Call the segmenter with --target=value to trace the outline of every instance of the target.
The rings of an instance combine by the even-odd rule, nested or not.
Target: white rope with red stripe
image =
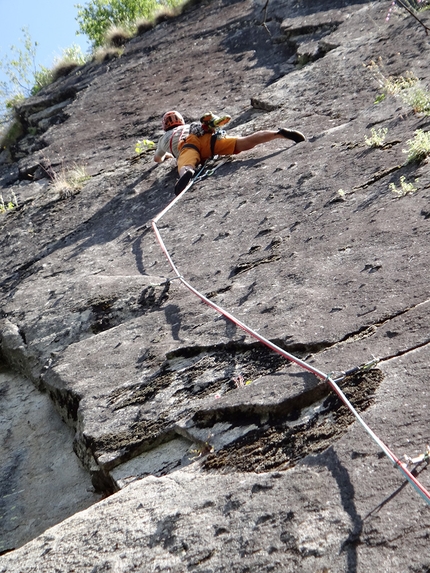
[[[282,349],[246,325],[241,321],[206,297],[187,282],[179,272],[170,255],[160,234],[157,223],[178,201],[193,184],[195,180],[191,180],[187,187],[160,212],[152,221],[152,226],[157,239],[172,269],[183,285],[202,301],[210,307],[229,320],[248,334],[288,360],[296,364],[326,382],[337,395],[372,439],[390,460],[401,472],[426,502],[430,505],[430,493],[408,469],[404,463],[400,461],[382,440],[373,432],[347,398],[338,385],[330,376]]]

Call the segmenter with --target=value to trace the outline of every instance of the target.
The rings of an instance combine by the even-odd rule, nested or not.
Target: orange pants
[[[237,138],[231,137],[219,137],[216,139],[213,153],[211,147],[211,140],[212,134],[206,134],[202,136],[189,135],[184,142],[180,142],[178,146],[180,153],[177,162],[178,172],[184,165],[189,165],[195,168],[198,164],[215,155],[231,155],[235,154],[235,149]]]

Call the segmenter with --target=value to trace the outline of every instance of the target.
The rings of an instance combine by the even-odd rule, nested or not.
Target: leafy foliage
[[[34,84],[31,90],[31,95],[35,95],[44,87],[48,85],[53,82],[53,77],[52,70],[44,66],[40,66],[39,69],[34,71]]]
[[[52,69],[36,64],[36,55],[38,43],[32,40],[27,28],[23,28],[22,46],[11,46],[9,54],[0,57],[0,67],[7,79],[0,82],[0,137],[5,137],[13,116],[13,108],[28,96],[35,95],[44,87],[48,85],[58,77],[56,70],[60,65],[71,64],[80,65],[86,62],[86,58],[79,46],[75,44],[63,50],[62,55],[56,58]]]
[[[72,45],[64,49],[63,48],[61,60],[64,61],[75,63],[78,65],[83,65],[87,62],[87,58],[83,52],[81,47],[77,44],[72,44]]]
[[[140,154],[148,150],[155,148],[155,144],[154,142],[150,140],[145,139],[143,140],[138,140],[135,145],[135,153]]]
[[[108,31],[112,26],[120,26],[132,33],[136,30],[136,21],[142,18],[151,18],[158,9],[165,7],[174,7],[180,4],[182,0],[90,0],[85,6],[77,4],[78,10],[77,20],[79,24],[79,32],[88,36],[94,48],[102,46]]]
[[[23,47],[10,46],[10,55],[0,57],[0,68],[7,78],[7,81],[0,81],[0,126],[9,122],[13,108],[19,101],[32,94],[32,89],[36,82],[35,74],[36,72],[35,59],[37,46],[37,42],[33,42],[27,28],[22,28],[23,36]]]

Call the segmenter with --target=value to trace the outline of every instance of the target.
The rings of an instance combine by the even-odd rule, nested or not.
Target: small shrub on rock
[[[173,8],[165,8],[160,10],[156,12],[153,19],[154,23],[154,25],[157,25],[161,23],[169,20],[180,14],[181,9],[176,9],[172,7]]]
[[[403,152],[408,154],[407,163],[424,161],[430,154],[430,132],[425,132],[422,130],[417,130],[415,133],[414,138],[407,141],[406,143],[408,147],[405,151],[404,149]]]
[[[4,196],[0,195],[0,214],[3,214],[7,212],[12,210],[18,206],[18,202],[16,196],[14,192],[11,192],[10,199],[5,202],[3,197]]]
[[[379,103],[385,99],[388,95],[398,96],[404,103],[412,108],[415,113],[423,113],[430,116],[430,91],[420,83],[419,79],[411,72],[407,70],[404,75],[396,77],[388,76],[385,73],[380,59],[377,64],[374,60],[367,66],[371,73],[378,83],[381,93],[376,99],[375,104]]]
[[[410,71],[406,71],[405,75],[396,77],[390,76],[386,73],[381,57],[376,63],[373,59],[367,66],[367,68],[375,79],[382,93],[381,92],[380,100],[384,99],[387,95],[399,95],[399,93],[412,87],[418,82],[418,78]]]
[[[382,147],[385,141],[386,135],[389,129],[385,128],[375,129],[377,128],[371,128],[371,137],[365,136],[365,143],[370,147],[376,147],[374,148]]]
[[[426,115],[430,115],[430,92],[425,88],[419,85],[415,85],[401,94],[403,101],[412,108],[415,113],[423,113]]]
[[[412,184],[414,183],[407,182],[405,176],[401,176],[400,179],[400,185],[399,189],[393,182],[389,186],[390,190],[398,196],[401,197],[416,192],[417,188]]]
[[[44,66],[40,66],[40,69],[34,72],[34,79],[35,83],[31,91],[31,95],[35,95],[42,89],[53,82],[53,77],[52,70]]]

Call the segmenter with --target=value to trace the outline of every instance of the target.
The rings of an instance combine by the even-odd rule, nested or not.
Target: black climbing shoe
[[[187,186],[193,177],[194,175],[194,171],[190,169],[189,169],[179,178],[175,186],[175,190],[174,191],[176,196],[178,196]]]
[[[296,130],[292,130],[284,128],[279,128],[278,131],[279,134],[288,139],[292,140],[296,143],[302,142],[306,140],[306,138],[303,133],[300,132]]]

